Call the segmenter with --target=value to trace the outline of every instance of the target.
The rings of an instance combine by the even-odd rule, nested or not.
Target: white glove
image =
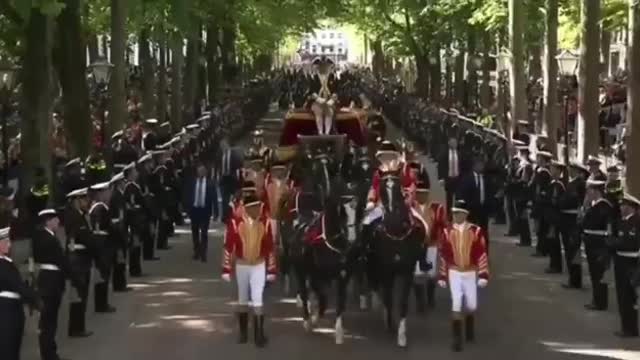
[[[230,282],[231,280],[231,275],[227,273],[226,273],[222,275],[222,280],[226,282]]]
[[[479,279],[477,283],[480,288],[485,288],[488,284],[488,280],[484,279]]]
[[[368,202],[365,209],[366,211],[370,211],[374,209],[375,208],[375,204],[372,202]]]
[[[266,281],[269,282],[274,282],[276,279],[276,275],[272,274],[268,274],[266,277]]]
[[[447,284],[446,281],[442,280],[439,280],[438,282],[438,286],[440,286],[442,288],[447,288]]]

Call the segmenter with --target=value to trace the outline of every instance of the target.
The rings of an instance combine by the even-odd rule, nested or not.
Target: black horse
[[[370,276],[373,278],[372,282],[381,294],[385,310],[385,319],[388,331],[396,330],[397,342],[399,346],[403,347],[407,345],[406,328],[406,318],[408,311],[409,297],[413,284],[416,263],[420,261],[422,268],[427,266],[420,260],[424,258],[424,240],[428,225],[413,215],[410,208],[406,203],[402,191],[400,177],[396,172],[382,174],[381,178],[380,197],[383,208],[383,215],[371,224],[371,233],[369,247]],[[393,290],[396,279],[400,284],[400,295],[399,322],[396,328],[394,323]]]

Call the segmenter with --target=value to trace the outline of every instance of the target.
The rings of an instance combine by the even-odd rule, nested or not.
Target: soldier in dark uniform
[[[517,230],[520,237],[519,246],[527,247],[531,246],[531,234],[529,222],[528,203],[531,199],[529,184],[534,174],[532,165],[529,158],[529,150],[527,146],[517,147],[520,154],[520,164],[515,174],[514,193],[513,197],[515,204],[517,224]]]
[[[172,135],[170,122],[165,122],[161,124],[160,123],[159,130],[157,136],[157,143],[159,144],[163,144],[171,140]]]
[[[147,119],[144,124],[142,136],[141,141],[141,147],[143,151],[151,151],[155,150],[157,145],[159,144],[158,139],[155,128],[158,123],[158,119]]]
[[[93,333],[86,330],[86,314],[87,302],[89,291],[89,286],[93,262],[96,257],[95,249],[92,245],[90,236],[89,224],[87,223],[86,214],[88,207],[87,188],[73,191],[67,195],[69,203],[65,210],[65,229],[68,255],[70,264],[75,277],[80,280],[81,284],[79,291],[80,296],[79,301],[70,304],[68,329],[68,336],[78,338],[91,336]]]
[[[549,162],[552,158],[552,154],[544,151],[537,152],[537,166],[534,177],[531,183],[533,199],[533,206],[532,217],[537,220],[538,225],[536,231],[537,240],[536,249],[533,256],[538,257],[543,257],[548,255],[548,246],[547,239],[550,229],[549,223],[550,219],[548,211],[551,204],[551,183],[552,179],[549,167]]]
[[[605,196],[610,203],[614,206],[615,216],[618,217],[620,209],[620,202],[622,198],[624,193],[623,186],[622,182],[619,176],[620,169],[616,166],[611,166],[607,168],[607,178],[605,186]]]
[[[66,281],[70,279],[78,295],[82,287],[81,282],[74,276],[71,266],[60,241],[55,234],[59,227],[58,215],[54,209],[44,209],[38,213],[42,225],[34,233],[32,241],[33,260],[39,269],[37,280],[37,287],[39,295],[42,299],[43,305],[40,315],[39,324],[39,343],[41,360],[60,360],[57,350],[57,346],[55,338],[58,325],[58,315],[65,288]]]
[[[589,155],[587,162],[587,163],[589,170],[590,175],[589,178],[594,180],[601,181],[606,181],[607,177],[604,173],[600,168],[601,164],[601,160],[598,158],[594,156]]]
[[[507,236],[517,236],[518,232],[516,210],[516,204],[514,200],[519,179],[516,175],[520,164],[520,158],[517,156],[513,156],[510,162],[506,166],[505,196],[504,198],[506,210],[506,214],[508,225],[508,229]]]
[[[126,209],[125,204],[125,194],[126,180],[122,172],[114,176],[111,180],[112,191],[109,206],[109,210],[112,226],[111,241],[115,246],[115,254],[113,258],[113,270],[112,283],[114,292],[125,292],[131,289],[127,285],[127,276],[126,272],[127,268],[126,264],[128,251],[128,235],[125,216]]]
[[[112,137],[112,161],[114,165],[120,165],[125,166],[130,163],[137,160],[138,154],[136,147],[132,144],[133,140],[132,129],[126,129],[120,137],[116,137],[118,133],[114,134],[115,139]]]
[[[150,179],[150,190],[154,195],[154,202],[156,206],[158,215],[155,219],[154,228],[155,237],[154,242],[159,250],[169,250],[168,242],[169,232],[169,227],[171,220],[169,216],[169,212],[172,190],[169,180],[169,176],[167,168],[164,164],[164,158],[166,151],[162,150],[158,150],[154,152],[154,157],[157,157],[157,166],[153,171],[153,175]]]
[[[559,228],[565,252],[565,259],[568,270],[568,283],[562,286],[567,289],[582,289],[582,261],[581,256],[582,230],[579,226],[579,219],[581,220],[584,209],[583,207],[586,190],[586,180],[588,176],[588,170],[582,164],[576,163],[571,163],[569,167],[569,178],[561,205],[561,217],[560,222],[562,226]]]
[[[138,159],[138,170],[139,174],[138,179],[138,183],[142,192],[143,202],[143,208],[147,221],[142,225],[147,228],[142,234],[142,253],[144,261],[151,261],[160,260],[155,255],[155,222],[159,215],[156,198],[152,191],[153,165],[153,157],[150,153]]]
[[[136,167],[136,163],[132,163],[124,169],[125,181],[124,195],[125,205],[125,225],[128,230],[129,240],[129,276],[136,277],[142,276],[142,241],[147,235],[148,229],[147,218],[144,206],[144,199],[140,185],[137,183],[138,179],[138,173]]]
[[[92,203],[89,209],[88,215],[89,219],[89,227],[91,231],[91,240],[97,252],[96,265],[99,273],[99,277],[94,286],[94,300],[95,312],[100,313],[114,313],[116,309],[109,304],[109,284],[113,262],[112,260],[115,253],[115,246],[112,241],[111,218],[108,206],[105,204],[109,202],[109,182],[103,182],[89,187],[89,193]]]
[[[41,302],[35,291],[22,280],[19,269],[9,256],[11,247],[10,229],[6,227],[0,230],[0,320],[0,359],[7,360],[19,360],[25,324],[25,315],[23,307],[26,303],[32,309],[39,309],[41,306]]]
[[[73,191],[86,187],[85,179],[82,173],[82,167],[83,165],[80,158],[75,158],[66,163],[63,174],[63,178],[62,183],[65,196]]]
[[[590,310],[605,311],[608,306],[608,284],[603,283],[603,276],[610,262],[608,243],[612,233],[612,227],[615,220],[613,216],[614,212],[612,204],[604,197],[604,181],[595,180],[590,178],[587,182],[587,194],[585,200],[585,207],[584,216],[582,220],[582,229],[593,294],[592,302],[584,306]]]
[[[552,161],[551,174],[552,179],[550,186],[549,207],[544,211],[548,216],[550,230],[547,239],[547,247],[550,259],[549,267],[544,271],[547,273],[562,273],[562,248],[561,241],[563,222],[562,206],[566,191],[565,180],[563,176],[566,169],[565,164],[558,161]]]
[[[524,146],[528,147],[531,142],[531,141],[529,133],[529,122],[526,120],[518,120],[516,129],[512,138],[522,142]]]
[[[632,283],[633,274],[637,271],[640,251],[640,214],[637,212],[640,207],[640,200],[629,194],[625,193],[621,199],[618,229],[613,246],[614,256],[614,269],[618,309],[621,321],[621,331],[616,332],[616,335],[622,337],[639,337],[638,320],[638,311],[636,307],[638,297],[636,291],[635,287]]]

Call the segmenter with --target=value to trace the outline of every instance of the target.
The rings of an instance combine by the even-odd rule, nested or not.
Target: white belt
[[[39,269],[42,270],[56,271],[60,271],[60,269],[57,265],[51,264],[38,264]]]
[[[100,230],[96,230],[92,232],[94,235],[109,235],[108,232]]]
[[[609,232],[605,230],[592,230],[586,229],[585,228],[584,233],[588,235],[603,236],[609,236]]]
[[[4,298],[11,299],[19,300],[21,297],[19,293],[8,291],[3,291],[1,292],[0,293],[0,298]]]
[[[616,253],[618,256],[632,258],[637,258],[640,256],[639,252],[621,251],[616,252]]]
[[[562,213],[569,214],[578,214],[579,212],[579,210],[577,209],[572,209],[568,210],[562,210]]]
[[[117,218],[113,219],[110,221],[115,224],[116,223],[122,222],[121,221],[121,219]]]
[[[70,248],[72,251],[81,250],[85,250],[88,248],[83,244],[73,244],[73,246],[70,246]]]

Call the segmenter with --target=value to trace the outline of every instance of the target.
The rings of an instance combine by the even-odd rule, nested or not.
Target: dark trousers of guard
[[[531,234],[528,214],[526,201],[520,200],[516,200],[515,204],[517,224],[517,231],[520,237],[520,246],[531,246]]]
[[[549,257],[549,265],[548,270],[552,272],[562,272],[563,266],[562,253],[561,236],[560,226],[563,225],[557,222],[552,224],[549,233],[548,237],[546,238],[547,244],[547,250]]]
[[[157,249],[162,250],[168,250],[169,248],[168,240],[172,222],[169,217],[165,212],[156,222],[157,226],[156,237],[156,241]]]
[[[155,218],[152,218],[150,222],[146,226],[142,226],[145,228],[141,235],[142,235],[142,243],[143,259],[148,261],[155,259],[155,249],[156,245],[155,244],[156,240],[155,237],[157,232],[155,231],[157,222]]]
[[[606,270],[608,254],[608,248],[605,243],[606,239],[604,236],[592,235],[588,235],[584,234],[585,249],[587,258],[589,274],[592,286],[592,307],[596,310],[606,310],[608,307],[608,284],[602,282],[603,277]]]
[[[23,307],[23,303],[19,300],[6,298],[0,298],[0,359],[5,360],[19,360],[24,330],[25,320],[25,316]]]
[[[535,253],[540,255],[544,255],[544,256],[548,255],[548,237],[549,233],[550,225],[548,221],[543,214],[538,214],[537,226],[536,233],[537,240]]]
[[[507,236],[516,236],[518,233],[516,205],[515,201],[513,199],[512,195],[507,193],[505,196],[505,201],[506,215],[508,224],[508,231]]]
[[[56,293],[42,294],[43,307],[40,313],[39,326],[39,344],[41,359],[44,360],[59,360],[59,357],[57,353],[57,344],[55,339],[58,325],[59,310],[64,291]]]
[[[580,244],[581,246],[581,237],[578,232],[577,219],[577,215],[571,215],[567,216],[563,216],[559,228],[560,235],[565,252],[565,260],[568,272],[568,282],[567,287],[577,289],[582,288],[582,261]]]
[[[143,231],[144,226],[140,226],[139,228],[134,228],[129,234],[130,239],[129,260],[129,275],[132,277],[137,277],[142,276],[142,257],[141,242]]]
[[[113,269],[112,282],[113,290],[116,292],[121,292],[126,291],[128,287],[127,282],[127,266],[126,262],[127,256],[127,248],[126,244],[127,234],[122,228],[116,228],[114,236],[117,240],[117,243],[120,244],[112,258]]]
[[[103,251],[100,255],[101,266],[99,268],[102,279],[97,279],[94,285],[94,304],[95,312],[100,313],[107,313],[115,311],[110,305],[109,300],[109,285],[112,272],[113,257],[115,252],[114,248],[109,246],[105,246]]]
[[[614,269],[618,309],[621,321],[621,333],[628,336],[639,336],[638,317],[638,310],[634,308],[637,300],[637,294],[631,280],[632,276],[638,265],[638,257],[627,257],[616,255],[614,258]]]
[[[92,261],[88,254],[85,254],[80,251],[76,251],[70,255],[71,264],[75,275],[81,283],[78,292],[80,298],[78,302],[74,302],[70,304],[69,312],[68,335],[72,337],[77,336],[81,336],[86,333],[86,313],[90,282]]]

